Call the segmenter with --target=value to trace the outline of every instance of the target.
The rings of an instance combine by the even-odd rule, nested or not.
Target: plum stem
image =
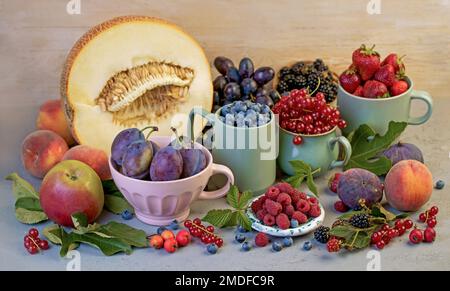
[[[141,134],[142,133],[147,130],[150,129],[152,130],[147,134],[146,139],[147,141],[148,139],[152,133],[159,130],[160,129],[156,126],[148,126],[140,130]]]

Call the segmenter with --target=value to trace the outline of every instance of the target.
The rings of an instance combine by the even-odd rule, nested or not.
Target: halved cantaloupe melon
[[[193,38],[175,25],[163,20],[142,16],[127,16],[113,19],[92,28],[77,42],[69,54],[63,72],[61,82],[61,94],[64,101],[66,114],[74,137],[79,143],[102,149],[108,154],[115,135],[125,128],[133,127],[142,128],[149,125],[159,126],[159,135],[171,135],[170,127],[174,126],[182,133],[187,134],[186,124],[189,112],[195,105],[211,111],[213,91],[209,64],[202,48]],[[202,129],[202,122],[199,118],[194,128]]]

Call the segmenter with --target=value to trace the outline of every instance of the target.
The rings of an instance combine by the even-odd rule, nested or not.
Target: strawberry
[[[396,75],[394,66],[391,65],[391,64],[387,64],[383,66],[375,73],[374,79],[381,82],[387,86],[390,87],[396,80]]]
[[[357,88],[360,84],[361,80],[359,76],[356,71],[356,70],[354,66],[350,66],[350,68],[345,71],[341,74],[339,78],[340,84],[344,90],[350,93],[353,93]]]
[[[368,80],[364,85],[363,89],[364,97],[369,98],[382,98],[390,96],[387,88],[386,85],[378,81],[374,80]]]
[[[390,92],[391,96],[396,96],[402,94],[408,90],[408,84],[406,81],[402,80],[396,80],[390,88]]]
[[[395,53],[391,53],[385,58],[381,64],[381,66],[383,66],[387,64],[389,64],[393,66],[396,74],[401,73],[399,74],[404,74],[405,70],[405,66],[402,60],[402,58],[405,56],[400,57]]]
[[[361,97],[364,97],[363,86],[358,86],[358,87],[353,93],[353,95]]]
[[[363,44],[361,47],[353,52],[352,57],[353,64],[358,71],[363,81],[366,81],[372,78],[375,73],[380,67],[380,58],[379,53],[373,50],[375,46],[368,48]]]

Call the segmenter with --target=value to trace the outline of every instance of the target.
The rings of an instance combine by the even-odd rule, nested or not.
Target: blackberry
[[[329,227],[321,226],[314,232],[314,238],[319,242],[324,244],[328,242],[330,238],[330,237],[329,233],[330,229]]]
[[[325,65],[322,59],[316,59],[313,64],[314,67],[317,71],[322,72],[328,71],[328,66]]]
[[[302,70],[305,66],[305,63],[303,62],[299,62],[292,66],[292,72],[297,75],[301,75],[302,74]]]
[[[308,86],[311,92],[315,90],[319,82],[319,75],[316,73],[312,73],[308,75],[307,80],[307,88]]]
[[[325,93],[325,98],[327,102],[328,103],[333,102],[335,99],[337,95],[337,85],[328,81],[329,82],[325,81],[323,84],[321,79],[321,83],[319,87],[318,91],[323,93],[324,95]]]
[[[285,76],[292,73],[290,68],[286,67],[284,67],[280,70],[279,75],[280,79],[283,79],[284,77]]]
[[[281,93],[282,95],[285,92],[289,92],[289,86],[286,81],[282,80],[277,86],[277,91]]]
[[[299,76],[296,76],[295,80],[295,84],[296,88],[306,88],[307,86],[307,79],[306,77],[302,75],[297,75]]]
[[[370,225],[369,220],[369,216],[366,214],[356,214],[351,217],[350,222],[351,225],[358,228],[368,228]]]

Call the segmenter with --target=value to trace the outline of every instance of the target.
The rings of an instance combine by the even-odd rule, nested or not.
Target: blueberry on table
[[[133,214],[128,210],[124,210],[121,215],[124,220],[131,220],[133,218]]]
[[[214,244],[209,244],[207,247],[207,252],[211,254],[216,254],[218,249],[218,247]]]
[[[284,238],[283,239],[283,245],[284,247],[288,247],[292,246],[293,242],[293,239],[290,237],[286,237]]]
[[[236,234],[235,238],[236,242],[241,243],[242,243],[246,240],[245,236],[239,233],[237,234]]]
[[[242,250],[246,252],[251,250],[251,244],[248,242],[244,242],[242,245]]]
[[[312,243],[310,241],[306,241],[303,245],[303,249],[306,251],[308,251],[312,249]]]
[[[272,245],[272,247],[273,251],[278,252],[282,250],[282,246],[281,243],[277,242],[273,242]]]
[[[442,180],[438,180],[435,185],[435,188],[439,190],[443,189],[445,186],[445,182]]]

